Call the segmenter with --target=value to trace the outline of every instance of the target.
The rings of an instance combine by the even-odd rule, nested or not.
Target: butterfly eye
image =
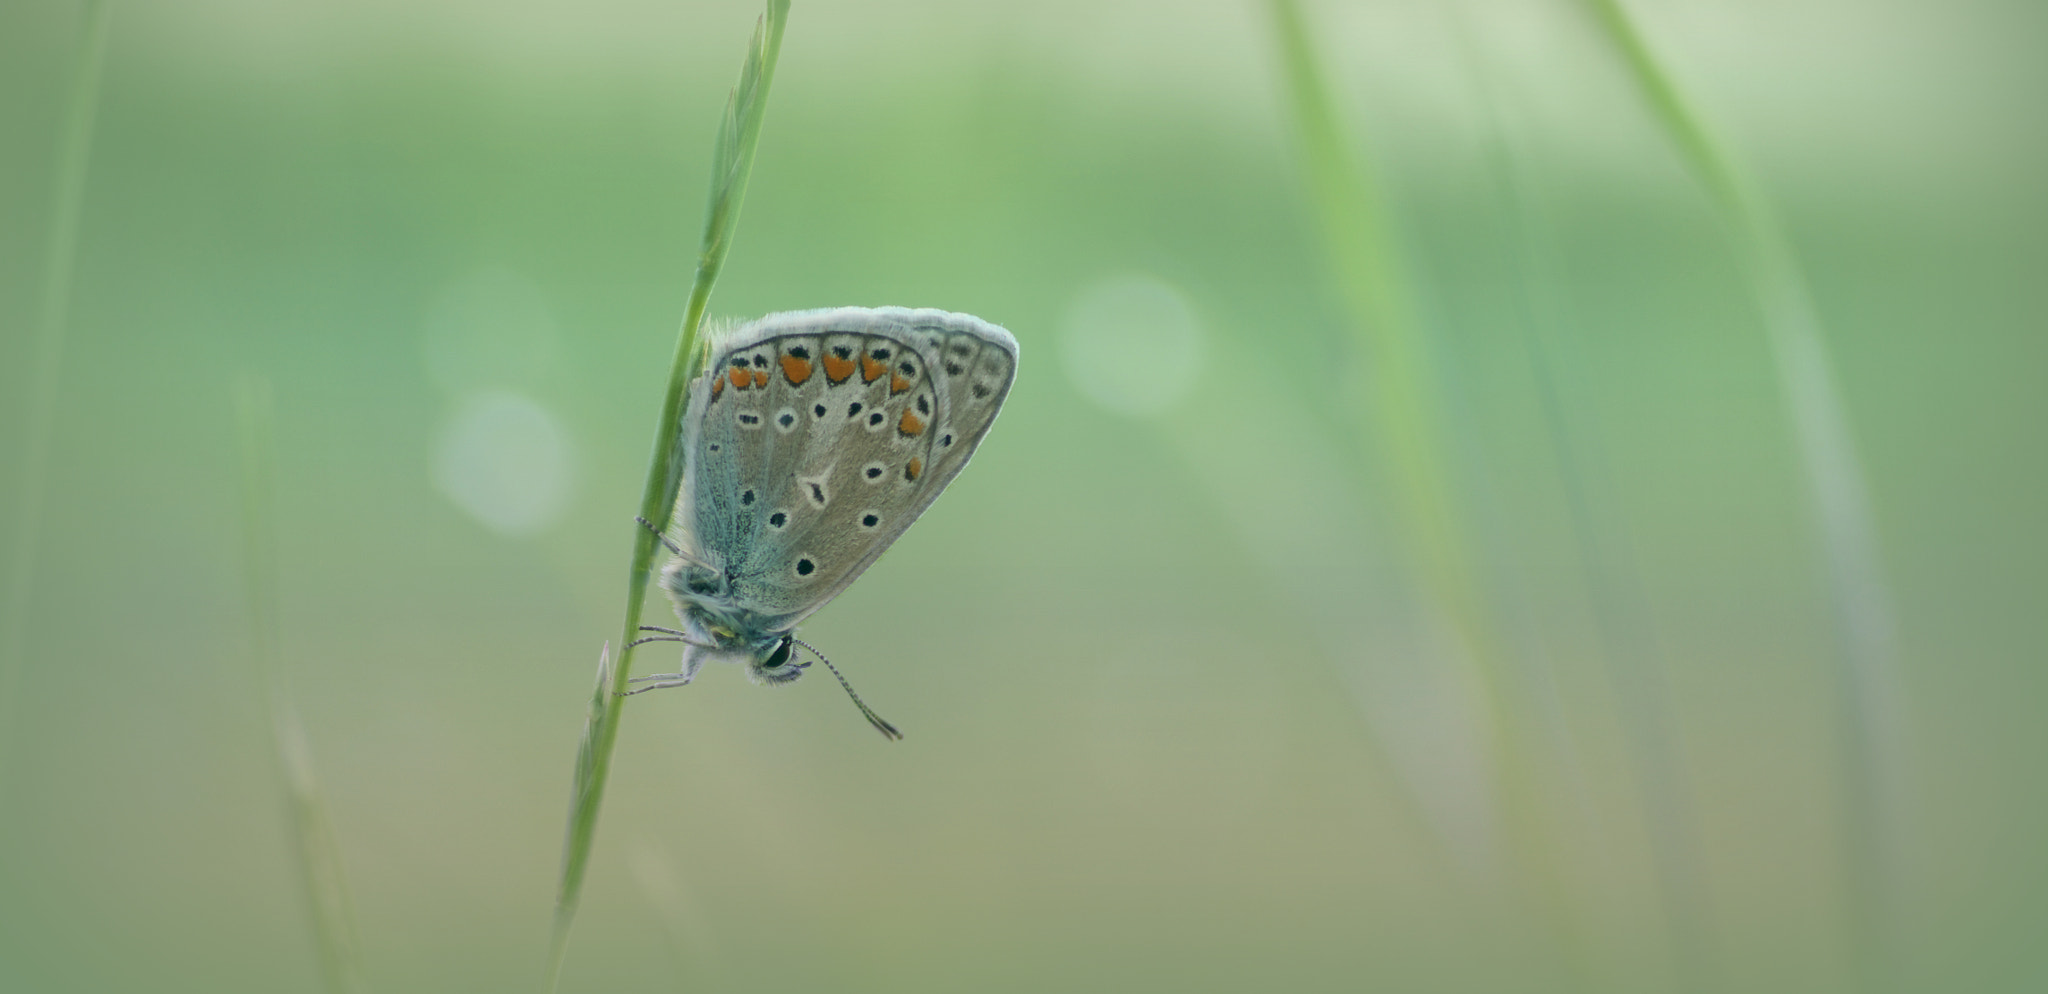
[[[775,670],[783,666],[788,662],[792,652],[791,642],[784,640],[777,648],[761,665],[764,670]]]

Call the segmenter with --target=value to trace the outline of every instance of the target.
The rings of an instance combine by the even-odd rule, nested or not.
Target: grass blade
[[[1824,329],[1796,254],[1774,207],[1680,91],[1617,0],[1586,0],[1592,13],[1686,163],[1712,195],[1761,310],[1822,543],[1837,645],[1838,690],[1849,723],[1843,751],[1849,795],[1842,821],[1848,858],[1850,916],[1859,936],[1859,967],[1874,976],[1895,976],[1898,972],[1874,961],[1897,950],[1909,811],[1906,697],[1898,668],[1895,624],[1867,486],[1825,342]]]
[[[686,401],[686,387],[703,358],[697,341],[709,298],[729,249],[750,174],[789,6],[788,0],[771,0],[756,26],[739,79],[730,96],[716,139],[707,217],[695,277],[673,355],[665,398],[659,415],[639,515],[661,527],[669,521],[683,470],[678,427]],[[614,668],[601,667],[602,682],[593,700],[575,771],[549,955],[549,990],[557,986],[588,865],[624,700],[632,650],[658,545],[655,534],[635,524],[620,655]]]
[[[553,991],[559,984],[560,972],[595,829],[608,763],[609,750],[616,736],[617,710],[624,702],[613,674],[624,670],[612,665],[608,640],[601,649],[597,673],[575,762],[570,817],[550,947],[548,988]],[[637,611],[629,611],[629,627],[637,629]]]
[[[352,913],[338,848],[326,814],[308,746],[282,661],[279,614],[276,597],[277,560],[272,516],[272,395],[268,381],[251,373],[237,382],[236,405],[243,505],[245,579],[256,672],[271,712],[275,748],[295,843],[293,849],[301,873],[325,988],[331,994],[353,994],[364,989]]]
[[[1367,382],[1350,392],[1361,435],[1383,462],[1410,564],[1426,596],[1443,612],[1473,658],[1489,668],[1498,656],[1472,571],[1470,547],[1451,492],[1449,445],[1440,418],[1427,341],[1413,316],[1405,269],[1365,164],[1349,152],[1310,46],[1308,32],[1294,0],[1271,0],[1313,203],[1320,221],[1330,268],[1348,311]]]
[[[1347,311],[1362,379],[1347,393],[1360,447],[1385,485],[1393,534],[1420,597],[1438,616],[1456,646],[1445,661],[1462,668],[1481,721],[1482,748],[1489,764],[1515,897],[1541,903],[1531,916],[1555,937],[1556,965],[1570,974],[1583,974],[1582,951],[1574,934],[1578,926],[1556,867],[1529,737],[1509,692],[1508,653],[1479,576],[1480,563],[1453,482],[1454,442],[1447,428],[1426,329],[1414,312],[1408,269],[1367,163],[1351,153],[1296,0],[1269,0],[1313,206],[1319,221],[1330,270]]]
[[[24,649],[24,631],[29,619],[57,395],[66,340],[79,228],[112,8],[103,0],[89,0],[67,90],[68,94],[54,159],[54,180],[44,274],[35,333],[18,488],[11,559],[4,604],[0,604],[0,777],[4,777],[6,729],[11,722],[16,683]]]
[[[1713,990],[1717,965],[1690,776],[1673,733],[1664,658],[1624,516],[1615,508],[1613,474],[1579,375],[1588,363],[1570,328],[1579,324],[1562,289],[1567,281],[1558,268],[1557,222],[1524,130],[1517,125],[1512,87],[1478,54],[1471,29],[1477,9],[1460,20],[1490,131],[1488,163],[1507,206],[1523,339],[1579,565],[1595,635],[1593,653],[1623,703],[1616,709],[1641,801],[1655,897],[1670,947],[1668,969],[1679,991]]]

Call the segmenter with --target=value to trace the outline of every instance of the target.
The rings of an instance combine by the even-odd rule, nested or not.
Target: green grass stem
[[[4,782],[6,750],[33,595],[57,396],[67,335],[82,210],[111,16],[111,4],[100,0],[87,0],[83,27],[72,63],[60,133],[55,150],[50,216],[46,237],[45,267],[35,328],[18,481],[10,567],[0,615],[0,782]]]
[[[679,425],[687,400],[686,388],[703,361],[698,339],[710,295],[730,247],[751,170],[789,6],[788,0],[768,0],[766,12],[756,25],[737,85],[732,90],[716,139],[707,215],[693,284],[671,362],[667,389],[658,420],[638,515],[665,528],[676,500],[683,469]],[[549,954],[548,988],[557,988],[591,852],[629,679],[631,654],[659,544],[655,535],[635,523],[619,658],[613,667],[608,651],[600,658],[600,683],[592,701],[576,764]]]
[[[359,948],[340,855],[314,771],[310,750],[283,662],[276,585],[278,573],[273,509],[273,401],[269,381],[248,373],[239,380],[235,390],[244,531],[244,568],[254,668],[271,713],[274,745],[294,841],[293,852],[300,871],[325,989],[332,994],[354,994],[364,989]]]
[[[1305,26],[1294,0],[1271,0],[1313,205],[1319,220],[1330,269],[1348,312],[1366,382],[1349,392],[1362,436],[1371,439],[1390,485],[1400,536],[1424,594],[1444,613],[1471,657],[1486,668],[1497,660],[1492,631],[1473,576],[1470,544],[1456,514],[1449,474],[1449,448],[1440,417],[1427,345],[1413,316],[1404,264],[1365,164],[1349,151],[1318,69]]]
[[[1523,339],[1588,600],[1596,643],[1593,652],[1621,699],[1617,715],[1640,796],[1656,901],[1671,948],[1669,970],[1679,991],[1712,990],[1716,964],[1690,777],[1671,729],[1673,714],[1664,679],[1667,665],[1648,605],[1642,602],[1643,580],[1624,517],[1616,507],[1614,480],[1580,373],[1586,368],[1584,353],[1569,329],[1579,323],[1562,291],[1568,282],[1556,263],[1562,254],[1553,236],[1559,227],[1513,108],[1512,91],[1468,43],[1482,106],[1490,125],[1489,164],[1507,207]]]
[[[1351,151],[1320,70],[1304,20],[1294,0],[1270,0],[1312,205],[1319,220],[1329,267],[1348,314],[1363,378],[1348,394],[1362,447],[1384,483],[1396,540],[1423,601],[1437,612],[1458,644],[1481,711],[1483,745],[1494,775],[1504,839],[1511,848],[1517,890],[1542,902],[1545,927],[1569,932],[1577,924],[1567,907],[1539,813],[1540,797],[1516,707],[1508,696],[1507,652],[1478,576],[1478,563],[1452,480],[1453,442],[1442,422],[1444,409],[1425,328],[1415,315],[1408,268],[1366,162]],[[1564,936],[1560,945],[1568,970],[1576,970],[1581,956],[1577,942]]]
[[[1710,193],[1760,307],[1821,541],[1836,643],[1837,685],[1845,717],[1843,756],[1847,792],[1841,817],[1847,860],[1849,918],[1856,933],[1858,967],[1891,977],[1899,971],[1875,962],[1895,958],[1904,927],[1901,921],[1910,808],[1906,695],[1898,668],[1895,621],[1881,557],[1870,495],[1810,288],[1780,217],[1770,201],[1682,93],[1674,77],[1657,58],[1619,0],[1586,0],[1591,12],[1685,162]]]

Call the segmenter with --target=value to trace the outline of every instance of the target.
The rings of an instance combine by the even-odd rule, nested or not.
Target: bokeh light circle
[[[1079,391],[1104,408],[1134,416],[1158,415],[1181,400],[1194,388],[1204,357],[1204,340],[1191,306],[1180,291],[1160,279],[1143,274],[1109,278],[1085,289],[1070,304],[1060,333],[1061,356],[1068,376]]]
[[[442,429],[434,455],[432,473],[435,486],[457,506],[500,535],[521,536],[537,533],[558,519],[569,503],[573,488],[573,448],[570,435],[555,416],[535,402],[517,394],[501,391],[472,394],[460,403]]]

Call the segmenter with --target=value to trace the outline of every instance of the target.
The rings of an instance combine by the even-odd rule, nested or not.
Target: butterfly
[[[1018,347],[1010,332],[973,316],[928,309],[848,307],[772,314],[733,330],[710,346],[700,375],[690,383],[678,444],[685,468],[670,522],[679,534],[661,538],[673,554],[658,580],[675,604],[682,630],[643,626],[660,634],[640,640],[685,642],[680,672],[635,678],[642,691],[689,684],[707,659],[745,663],[754,681],[779,685],[799,679],[810,664],[795,658],[799,646],[825,663],[870,723],[893,741],[902,734],[868,707],[826,657],[794,635],[796,626],[846,588],[887,549],[959,474],[990,429],[1015,379]]]

